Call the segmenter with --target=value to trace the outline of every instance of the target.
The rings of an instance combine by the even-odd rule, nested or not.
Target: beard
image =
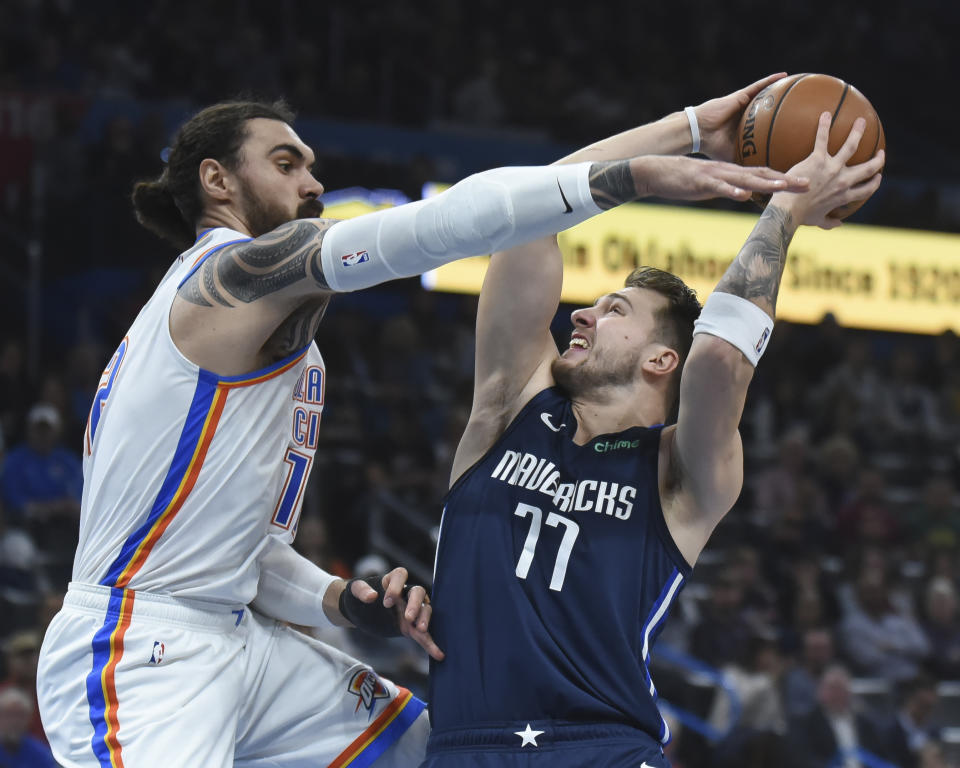
[[[573,364],[561,357],[554,360],[551,366],[551,371],[555,383],[571,398],[581,398],[605,389],[611,389],[629,385],[639,377],[637,370],[642,350],[636,349],[617,359],[611,359],[601,353],[596,358],[583,360],[578,364]]]
[[[250,233],[254,237],[258,237],[290,221],[297,219],[319,217],[324,209],[324,203],[318,199],[309,198],[301,202],[292,216],[287,208],[278,203],[268,201],[257,194],[249,183],[243,181],[241,186],[243,203],[243,207]]]

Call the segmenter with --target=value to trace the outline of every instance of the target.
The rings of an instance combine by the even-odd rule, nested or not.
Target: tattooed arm
[[[735,346],[718,337],[703,333],[695,335],[681,380],[678,424],[663,431],[660,459],[661,498],[670,532],[687,561],[693,564],[714,528],[736,501],[743,483],[743,451],[738,429],[749,384],[753,375],[753,366]],[[831,228],[839,224],[828,212],[847,203],[870,195],[878,186],[883,154],[861,165],[846,166],[864,130],[861,120],[855,125],[846,143],[833,157],[826,150],[830,124],[828,113],[820,122],[814,153],[790,172],[810,178],[808,191],[802,194],[783,192],[774,194],[743,247],[714,290],[749,300],[773,318],[789,245],[798,227],[804,224]]]
[[[229,245],[213,253],[180,287],[170,315],[171,334],[179,349],[196,364],[222,375],[235,375],[259,369],[305,346],[313,338],[330,296],[320,264],[320,248],[324,232],[336,222],[332,220],[305,219],[291,221],[256,239]]]

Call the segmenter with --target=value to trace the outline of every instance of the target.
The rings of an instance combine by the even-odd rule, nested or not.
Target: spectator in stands
[[[750,636],[745,663],[726,665],[723,670],[726,679],[736,693],[740,706],[739,718],[734,721],[730,696],[716,695],[707,721],[720,732],[733,728],[726,739],[716,747],[715,764],[727,766],[760,766],[777,765],[781,761],[786,731],[786,719],[779,689],[784,664],[774,634],[770,631],[764,634]]]
[[[825,627],[807,629],[803,634],[800,657],[784,675],[782,688],[784,708],[788,719],[806,715],[816,706],[818,683],[826,669],[836,662],[835,645],[832,633]]]
[[[825,671],[818,684],[817,705],[807,714],[795,719],[790,723],[788,737],[789,749],[786,763],[793,768],[826,768],[839,765],[845,768],[856,768],[864,763],[857,758],[857,750],[864,749],[877,756],[884,749],[875,729],[867,718],[853,710],[849,672],[843,666],[833,665]]]
[[[901,541],[898,521],[886,500],[884,476],[880,470],[869,466],[862,469],[858,474],[856,489],[852,496],[837,512],[837,534],[840,551],[849,551],[855,546],[869,544],[885,547]]]
[[[834,520],[837,513],[851,498],[860,466],[860,452],[855,443],[848,435],[841,433],[834,433],[818,446],[816,461],[818,483],[824,494],[829,517]]]
[[[930,580],[925,593],[924,610],[925,618],[923,626],[930,643],[931,649],[929,670],[941,680],[960,680],[960,601],[955,583],[940,575]]]
[[[892,721],[881,728],[880,737],[884,744],[885,755],[900,768],[920,768],[921,752],[925,746],[938,738],[939,731],[934,722],[934,714],[937,701],[936,682],[927,675],[921,675],[912,680],[904,682],[900,689],[898,698],[900,705]]]
[[[902,342],[895,350],[891,362],[890,376],[884,381],[880,402],[879,416],[885,430],[888,447],[920,453],[915,458],[924,459],[932,439],[940,440],[945,437],[934,394],[929,388],[918,381],[918,365],[917,354],[912,346]]]
[[[825,517],[825,506],[822,494],[819,489],[810,485],[810,451],[808,431],[803,427],[795,427],[781,437],[777,463],[760,474],[754,486],[754,520],[761,527],[772,527],[785,515],[785,511],[802,507],[804,516],[818,521]]]
[[[921,749],[918,758],[917,768],[955,768],[956,763],[948,763],[945,756],[942,742],[938,741],[928,741]]]
[[[736,547],[732,552],[730,558],[731,567],[736,570],[743,595],[743,608],[753,626],[774,626],[778,619],[777,594],[761,570],[760,555],[756,548],[745,544]]]
[[[876,419],[883,392],[882,376],[874,363],[869,337],[858,335],[851,338],[840,360],[823,378],[813,391],[810,398],[811,410],[826,425],[833,429],[838,422],[851,429],[860,445],[870,445],[876,438]]]
[[[744,612],[743,591],[737,570],[728,566],[710,585],[710,597],[700,621],[693,628],[690,639],[690,653],[710,665],[719,668],[731,663],[741,662],[752,631]]]
[[[0,682],[0,694],[14,688],[28,694],[30,698],[30,712],[27,723],[26,730],[31,736],[44,743],[46,739],[35,697],[38,657],[41,639],[39,633],[33,630],[24,630],[14,634],[3,645],[4,656],[6,664],[6,676]]]
[[[944,474],[936,474],[928,478],[923,487],[919,505],[911,511],[909,517],[911,540],[922,552],[932,549],[954,549],[960,546],[960,507],[953,504],[956,489],[951,478]]]
[[[913,617],[896,611],[892,607],[887,579],[880,569],[863,568],[858,576],[855,599],[842,620],[841,629],[845,654],[858,674],[898,682],[912,678],[919,673],[921,664],[929,655],[930,645],[922,629]]]
[[[32,694],[21,689],[12,687],[0,691],[0,764],[5,768],[58,768],[47,745],[28,733],[28,727],[34,705]]]
[[[6,526],[3,504],[0,500],[0,637],[27,626],[46,586],[46,581],[41,570],[41,558],[35,543],[28,533],[21,528]]]
[[[839,603],[833,587],[820,565],[820,557],[809,549],[798,553],[778,548],[769,555],[774,564],[774,580],[778,593],[778,606],[780,610],[780,625],[785,647],[791,653],[798,651],[802,645],[801,638],[806,631],[834,624],[839,619],[840,611]]]
[[[13,521],[43,520],[66,512],[72,513],[79,510],[80,493],[82,488],[82,468],[78,457],[60,445],[61,416],[54,406],[42,402],[33,406],[27,414],[27,440],[9,450],[3,469],[3,497],[9,519]]]
[[[76,539],[76,527],[79,515],[82,486],[82,467],[79,457],[60,444],[62,417],[55,407],[45,402],[39,402],[31,408],[27,416],[27,437],[25,442],[13,448],[9,453],[3,468],[2,481],[2,493],[9,523],[25,526],[42,550],[55,555],[62,554],[71,561]]]

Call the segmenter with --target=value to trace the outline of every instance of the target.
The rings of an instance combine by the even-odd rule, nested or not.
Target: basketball
[[[735,159],[739,164],[752,167],[765,165],[783,173],[810,155],[814,147],[819,117],[822,112],[830,111],[833,117],[829,137],[828,148],[831,155],[840,149],[857,117],[864,117],[867,122],[863,138],[847,165],[863,163],[885,146],[884,132],[876,111],[864,95],[852,85],[831,75],[803,73],[783,78],[762,91],[749,104],[740,121]],[[831,212],[832,217],[845,218],[861,207],[866,199],[849,203]],[[755,201],[763,205],[769,197],[754,195]]]

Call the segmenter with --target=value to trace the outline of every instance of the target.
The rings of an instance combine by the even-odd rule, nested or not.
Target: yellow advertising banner
[[[960,334],[960,235],[851,224],[829,231],[802,226],[791,246],[778,302],[778,317],[794,322],[817,323],[829,312],[844,326],[893,331],[935,334],[951,329]],[[613,209],[560,234],[558,238],[565,265],[562,301],[575,304],[590,304],[599,296],[617,289],[631,269],[639,265],[658,267],[680,276],[704,300],[738,252],[758,218],[754,214],[716,211],[690,207],[637,203]],[[451,263],[424,276],[424,286],[435,290],[478,294],[489,258],[477,257]],[[332,205],[327,215],[347,218],[347,213]],[[355,204],[349,215],[365,212]]]

